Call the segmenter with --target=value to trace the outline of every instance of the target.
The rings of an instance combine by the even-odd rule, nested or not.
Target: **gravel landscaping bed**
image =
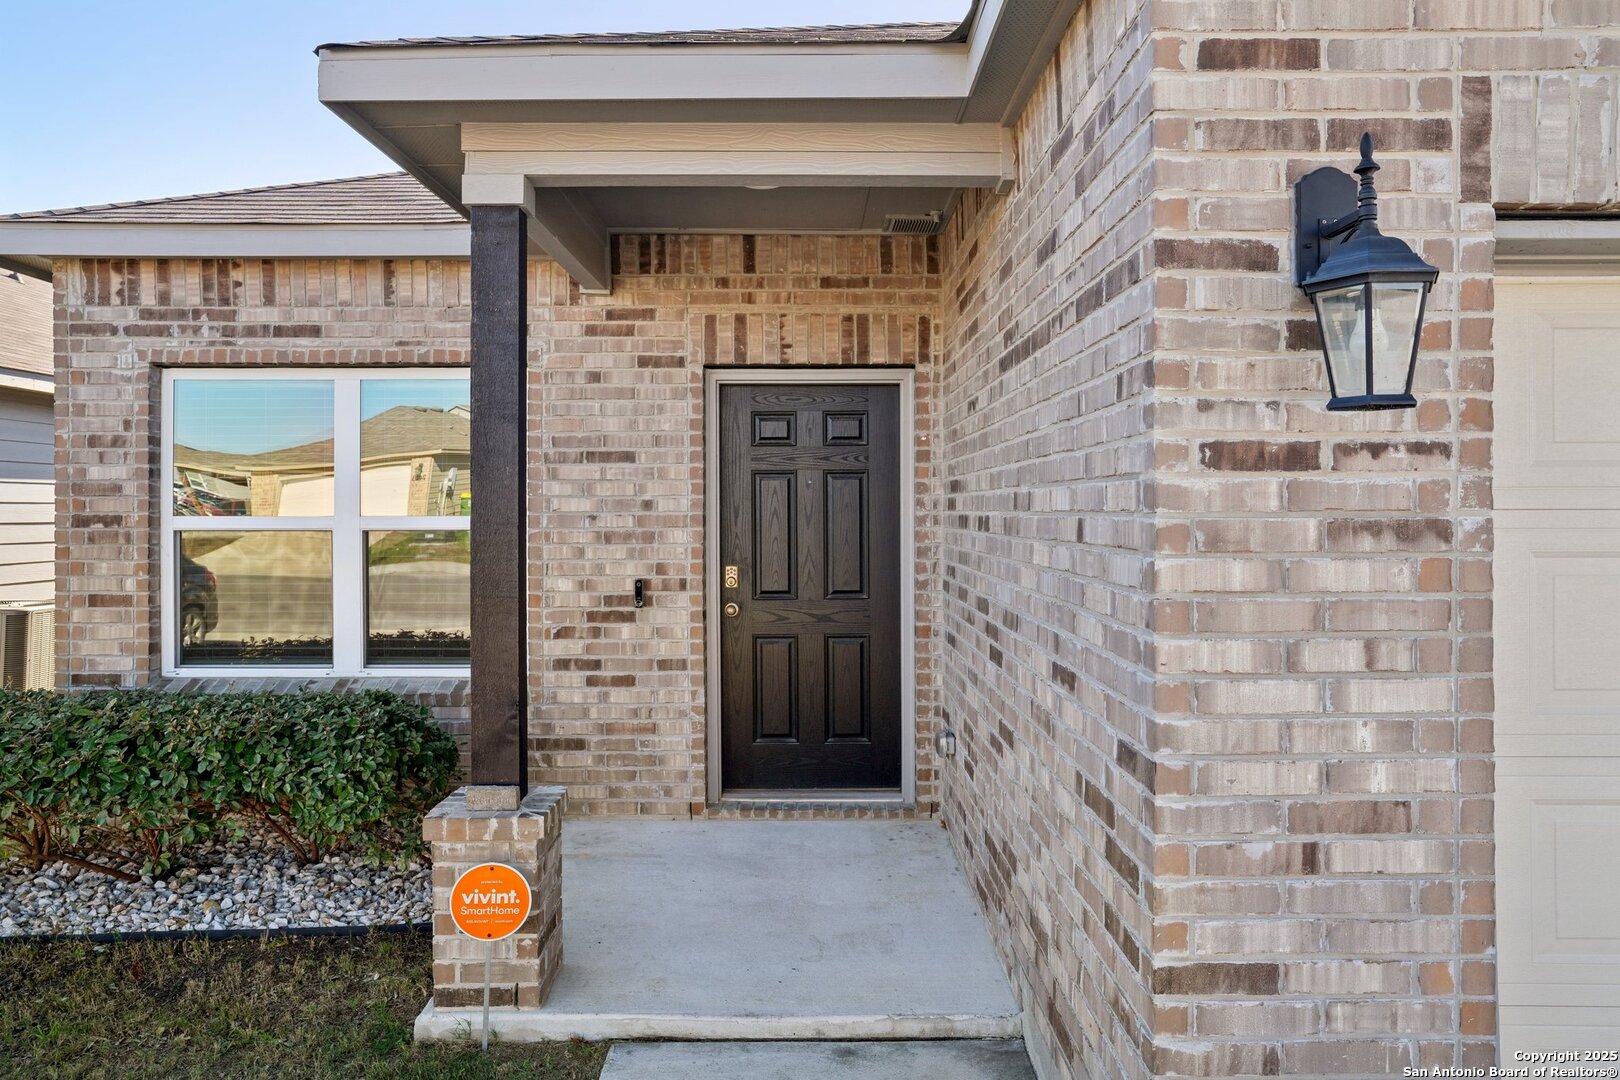
[[[289,849],[274,839],[251,834],[239,840],[218,842],[187,850],[182,865],[165,879],[127,883],[100,873],[55,863],[36,873],[17,860],[0,861],[0,938],[36,934],[134,933],[151,931],[378,926],[431,920],[430,865],[423,859],[405,867],[369,864],[360,853],[339,852],[309,866],[299,866]]]

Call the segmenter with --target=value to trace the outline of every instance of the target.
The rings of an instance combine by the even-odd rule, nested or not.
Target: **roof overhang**
[[[0,272],[12,272],[28,277],[44,281],[52,280],[52,269],[50,256],[30,255],[19,253],[7,256],[0,256]]]
[[[945,40],[813,43],[571,43],[566,41],[328,45],[319,48],[319,97],[333,111],[455,209],[492,204],[523,205],[538,222],[532,237],[589,291],[608,289],[607,237],[620,231],[880,231],[887,216],[948,212],[962,187],[1006,188],[1016,169],[1008,132],[1080,0],[979,0],[960,31]]]
[[[7,253],[0,265],[49,280],[52,258],[146,257],[151,258],[264,258],[468,257],[471,235],[467,224],[351,225],[233,224],[147,224],[59,221],[44,219],[0,220],[0,251]]]

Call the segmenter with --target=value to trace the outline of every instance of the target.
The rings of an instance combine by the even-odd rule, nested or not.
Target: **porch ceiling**
[[[586,38],[433,39],[320,46],[320,99],[456,210],[493,203],[524,205],[535,220],[531,238],[589,290],[608,289],[607,236],[618,231],[879,231],[889,215],[948,213],[960,188],[1009,184],[1013,163],[1004,127],[1015,117],[1079,0],[977,0],[966,21],[952,34],[895,33],[895,28],[838,28],[838,33],[763,31]]]

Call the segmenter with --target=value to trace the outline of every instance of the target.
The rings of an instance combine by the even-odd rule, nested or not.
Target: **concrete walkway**
[[[811,1043],[749,1042],[703,1043],[620,1043],[611,1048],[600,1080],[887,1080],[1036,1080],[1022,1041],[1017,1040],[960,1040],[927,1042]]]
[[[1002,1039],[1022,1034],[1018,1011],[969,889],[940,826],[928,822],[610,821],[568,819],[564,827],[564,967],[545,1007],[537,1010],[497,1009],[492,1028],[508,1041],[568,1038],[749,1040]],[[478,1026],[477,1009],[437,1010],[430,1004],[415,1024],[418,1038],[448,1038]]]

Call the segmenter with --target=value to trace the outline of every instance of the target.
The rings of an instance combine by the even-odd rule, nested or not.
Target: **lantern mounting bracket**
[[[1294,284],[1301,285],[1348,236],[1361,219],[1357,204],[1358,183],[1355,178],[1340,169],[1324,166],[1302,176],[1294,186]]]
[[[1362,135],[1359,146],[1361,159],[1355,169],[1359,182],[1337,169],[1322,167],[1304,176],[1295,184],[1295,285],[1302,285],[1341,244],[1348,241],[1359,225],[1365,225],[1376,236],[1378,212],[1374,178],[1380,167],[1373,158],[1374,140],[1369,132]]]

